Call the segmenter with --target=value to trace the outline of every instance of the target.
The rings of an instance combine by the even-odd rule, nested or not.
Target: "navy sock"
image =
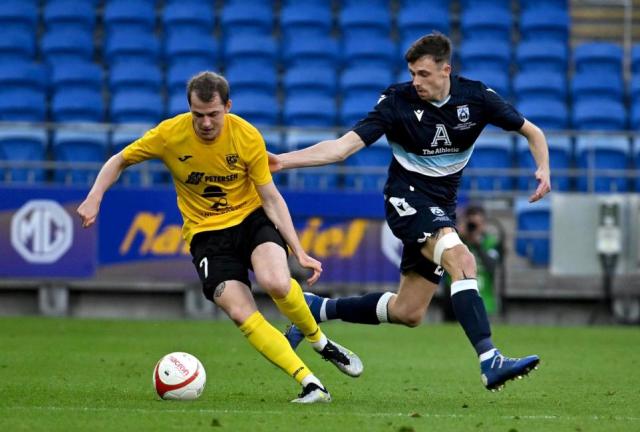
[[[377,316],[376,309],[379,300],[385,293],[381,292],[379,293],[370,293],[362,296],[334,299],[328,299],[326,306],[326,311],[327,319],[340,319],[347,322],[366,324],[379,324],[380,322]]]
[[[452,306],[457,319],[464,330],[469,340],[478,354],[479,355],[494,348],[491,338],[491,331],[489,322],[482,298],[479,295],[477,290],[465,288],[457,292],[454,288],[455,284],[478,286],[476,280],[467,279],[461,281],[453,282],[452,289],[453,294],[451,298]]]

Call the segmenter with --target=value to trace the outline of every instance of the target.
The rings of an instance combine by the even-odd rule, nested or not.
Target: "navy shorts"
[[[273,242],[280,245],[288,254],[287,243],[261,207],[253,212],[238,225],[221,230],[207,231],[196,234],[193,238],[190,246],[190,250],[193,257],[192,261],[195,266],[202,284],[203,293],[207,299],[213,301],[213,292],[220,283],[230,280],[237,280],[251,287],[248,271],[253,269],[250,258],[253,251],[258,245],[268,242]]]
[[[411,185],[398,178],[389,178],[384,190],[386,220],[393,234],[403,242],[403,251],[400,269],[403,274],[412,271],[417,273],[426,279],[436,284],[440,282],[444,270],[438,265],[424,257],[420,251],[429,236],[444,227],[451,227],[455,229],[456,219],[455,205],[447,206],[442,206],[426,195],[418,191]]]

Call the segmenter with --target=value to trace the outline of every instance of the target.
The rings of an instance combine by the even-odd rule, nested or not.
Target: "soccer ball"
[[[157,363],[154,369],[153,376],[153,381],[154,387],[157,393],[162,399],[169,400],[195,400],[201,395],[204,389],[206,381],[206,372],[201,362],[194,356],[188,353],[182,352],[173,352],[162,357]]]

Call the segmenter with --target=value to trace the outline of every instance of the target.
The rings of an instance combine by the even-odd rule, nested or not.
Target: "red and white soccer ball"
[[[195,400],[201,395],[204,389],[206,381],[206,372],[201,362],[194,356],[188,353],[182,352],[173,352],[162,357],[155,366],[153,374],[153,381],[154,387],[157,393],[162,399],[169,400]]]

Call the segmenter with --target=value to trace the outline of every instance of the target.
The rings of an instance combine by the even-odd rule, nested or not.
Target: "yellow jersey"
[[[259,131],[248,122],[233,114],[225,114],[224,125],[219,136],[214,141],[208,142],[200,139],[193,129],[191,113],[184,113],[162,122],[125,148],[122,153],[127,164],[133,164],[152,159],[161,159],[172,175],[177,195],[177,204],[183,218],[183,236],[188,245],[195,234],[205,231],[218,230],[238,225],[252,212],[261,206],[261,201],[255,187],[269,183],[272,179],[269,169],[265,143]]]

